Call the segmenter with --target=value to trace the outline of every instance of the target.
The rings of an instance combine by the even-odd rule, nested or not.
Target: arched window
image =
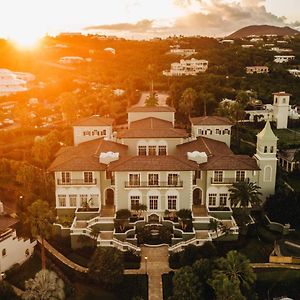
[[[272,175],[272,170],[271,166],[265,166],[264,171],[264,181],[266,182],[270,182],[272,178],[271,179]]]
[[[270,153],[273,153],[274,151],[274,146],[271,146],[270,149]]]
[[[264,153],[267,153],[267,146],[265,146],[264,149]]]
[[[2,257],[6,256],[7,254],[5,247],[2,251]]]

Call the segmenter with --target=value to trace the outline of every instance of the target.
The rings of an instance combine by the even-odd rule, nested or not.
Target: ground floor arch
[[[201,189],[199,188],[195,188],[193,191],[193,205],[202,205],[203,203],[203,194]]]
[[[114,201],[114,189],[110,188],[109,188],[105,190],[105,205],[109,205],[111,206],[115,204]]]

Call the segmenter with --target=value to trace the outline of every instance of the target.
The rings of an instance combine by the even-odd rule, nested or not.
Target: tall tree
[[[27,281],[25,281],[25,291],[22,295],[22,299],[27,300],[64,300],[65,298],[64,288],[64,284],[63,280],[59,278],[55,272],[46,269],[42,270],[36,274],[34,279],[30,279]]]
[[[118,284],[122,282],[123,278],[124,268],[123,259],[123,255],[120,250],[113,247],[98,247],[95,252],[89,264],[89,274],[92,279],[99,283],[103,283],[109,288],[113,288]]]
[[[243,255],[234,250],[228,252],[225,258],[224,257],[220,258],[215,261],[216,265],[216,271],[218,274],[222,274],[226,275],[231,282],[237,282],[240,287],[249,290],[254,283],[256,278],[256,276],[252,268],[248,259]]]
[[[245,208],[249,206],[250,203],[252,207],[258,206],[261,204],[261,200],[260,195],[262,195],[259,191],[260,187],[255,184],[257,183],[252,182],[238,181],[240,182],[235,182],[229,190],[230,194],[229,198],[231,201],[231,205],[234,207],[240,206],[241,208]]]
[[[76,119],[77,109],[77,99],[73,92],[64,92],[59,96],[60,104],[63,116],[66,121],[70,124]]]
[[[27,221],[30,225],[32,235],[36,238],[40,238],[41,242],[41,251],[42,269],[46,269],[46,260],[44,244],[45,239],[50,237],[52,232],[52,225],[54,221],[54,216],[52,210],[47,202],[39,199],[34,202],[29,206],[28,211],[28,217]]]
[[[196,300],[201,299],[201,284],[199,281],[199,279],[193,271],[192,267],[188,266],[187,266],[180,268],[175,274],[173,278],[173,284],[174,288],[173,291],[174,297],[173,295],[174,300]]]
[[[181,101],[179,105],[180,111],[189,117],[187,118],[190,118],[194,103],[197,97],[197,95],[196,91],[192,88],[189,88],[185,89],[181,97]]]

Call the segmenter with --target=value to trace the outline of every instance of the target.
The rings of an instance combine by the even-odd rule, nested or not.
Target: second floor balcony
[[[97,183],[97,179],[94,179],[86,181],[87,180],[81,179],[75,179],[65,180],[57,179],[57,185],[65,185],[63,186],[70,185],[96,185]]]
[[[168,188],[172,187],[181,188],[183,187],[183,181],[178,181],[180,180],[173,182],[163,181],[153,182],[143,181],[139,181],[135,182],[125,181],[125,188]]]
[[[227,185],[228,183],[228,185],[238,182],[245,182],[249,183],[250,182],[250,178],[243,178],[245,179],[237,178],[211,178],[211,184]]]

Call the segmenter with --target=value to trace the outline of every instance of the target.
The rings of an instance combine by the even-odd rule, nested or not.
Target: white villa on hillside
[[[200,60],[194,58],[187,60],[181,59],[179,63],[177,62],[171,64],[171,69],[167,71],[163,71],[163,75],[166,76],[182,76],[186,75],[186,76],[190,75],[194,76],[201,72],[205,72],[207,70],[208,66],[208,61],[206,60]]]
[[[79,64],[85,62],[85,59],[79,56],[64,56],[59,59],[59,63],[62,64]]]
[[[295,77],[299,77],[300,79],[300,70],[298,69],[289,69],[288,72]]]
[[[293,60],[295,60],[295,56],[293,55],[277,55],[275,56],[274,57],[274,62],[277,63],[287,63]]]
[[[255,74],[269,73],[269,68],[266,66],[250,66],[246,67],[246,73],[249,74],[253,74],[257,73]]]
[[[16,93],[21,92],[27,91],[28,90],[27,85],[27,81],[17,76],[17,73],[11,71],[7,69],[0,69],[0,96],[5,96]],[[22,74],[28,74],[26,73],[19,73]]]
[[[277,129],[282,129],[287,128],[288,122],[288,117],[295,118],[295,112],[289,104],[291,94],[284,92],[279,92],[277,93],[273,93],[274,98],[273,99],[273,105],[269,104],[265,105],[265,109],[261,110],[245,110],[246,114],[248,114],[250,122],[254,122],[256,117],[258,121],[267,121],[267,120],[276,122]]]
[[[8,270],[15,264],[21,264],[24,262],[33,254],[36,243],[35,241],[33,242],[29,239],[24,239],[18,237],[15,230],[15,226],[18,222],[18,220],[8,215],[4,215],[3,212],[0,216],[0,274]],[[3,205],[0,201],[0,211],[3,210]],[[1,276],[0,279],[1,282]]]
[[[184,49],[177,47],[173,48],[171,48],[169,53],[171,54],[183,56],[188,56],[193,55],[197,53],[195,49]]]
[[[71,226],[68,230],[61,225],[56,225],[65,234],[70,234],[73,247],[78,247],[77,240],[80,235],[91,236],[91,230],[95,225],[101,232],[97,238],[97,245],[115,246],[122,250],[131,249],[138,251],[136,244],[135,230],[131,229],[121,236],[114,229],[115,212],[121,209],[127,209],[134,212],[136,204],[143,204],[147,206],[142,223],[132,223],[133,228],[154,219],[169,225],[173,223],[164,219],[166,210],[170,212],[182,209],[191,209],[193,218],[193,231],[188,234],[174,227],[179,236],[172,238],[171,251],[176,251],[190,243],[197,245],[216,237],[210,227],[211,219],[217,220],[229,229],[229,236],[237,237],[238,229],[233,217],[229,197],[229,190],[233,183],[240,181],[255,182],[260,186],[264,199],[274,192],[275,187],[277,140],[268,122],[257,138],[256,156],[236,155],[229,149],[232,123],[225,118],[209,116],[196,118],[191,118],[192,128],[192,137],[183,129],[175,128],[174,109],[166,106],[155,107],[132,107],[128,113],[128,128],[114,132],[114,123],[109,119],[106,123],[101,117],[96,116],[74,123],[74,146],[61,148],[49,169],[55,175],[55,194],[57,215],[60,217],[68,215],[74,218]],[[100,132],[106,130],[102,135],[84,134],[86,132]]]

